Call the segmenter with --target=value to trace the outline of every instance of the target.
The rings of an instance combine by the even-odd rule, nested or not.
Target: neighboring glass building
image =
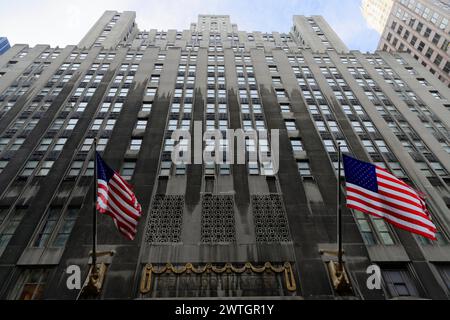
[[[343,151],[386,168],[424,194],[439,234],[435,243],[396,228],[370,216],[343,207],[344,261],[353,290],[345,294],[352,299],[426,298],[447,300],[450,296],[450,211],[450,90],[409,54],[380,51],[366,54],[348,49],[322,17],[294,16],[291,32],[248,32],[231,23],[228,15],[202,15],[184,30],[139,30],[133,12],[106,11],[78,44],[60,47],[14,45],[0,60],[0,299],[75,299],[80,292],[66,288],[67,267],[79,264],[84,281],[88,273],[92,237],[93,181],[92,142],[98,138],[98,149],[107,163],[129,180],[144,211],[134,242],[124,239],[108,217],[98,216],[98,250],[105,253],[98,260],[106,271],[100,299],[240,297],[294,299],[342,299],[342,294],[333,289],[326,263],[336,258],[326,252],[336,247],[337,146],[340,142]],[[173,164],[170,156],[175,144],[171,134],[180,127],[194,134],[198,129],[244,129],[248,134],[279,129],[279,171],[256,159],[242,164]],[[377,263],[384,277],[380,291],[367,288],[367,266]],[[269,151],[274,135],[258,141],[249,139],[243,144],[249,156],[257,147]],[[209,141],[194,141],[193,149],[204,147]],[[222,151],[230,145],[220,140]]]
[[[8,39],[5,37],[0,37],[0,54],[2,54],[6,52],[10,47],[10,45]]]
[[[412,55],[423,66],[449,87],[450,87],[450,48],[449,43],[450,27],[449,23],[450,17],[450,5],[449,0],[363,0],[361,8],[364,16],[370,25],[382,35],[377,49],[390,52],[397,51],[404,51]]]

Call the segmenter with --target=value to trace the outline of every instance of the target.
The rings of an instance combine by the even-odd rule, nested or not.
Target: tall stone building
[[[291,33],[241,32],[228,16],[202,15],[188,30],[138,30],[133,12],[106,11],[78,45],[59,47],[15,45],[0,58],[0,297],[4,299],[77,299],[81,291],[67,288],[68,271],[80,266],[83,281],[88,276],[92,238],[93,182],[92,142],[98,137],[98,149],[107,163],[130,181],[144,210],[135,241],[124,239],[107,216],[98,216],[98,248],[103,280],[99,299],[132,299],[204,297],[267,297],[289,299],[385,299],[406,297],[448,299],[450,295],[450,174],[450,91],[409,54],[380,52],[365,54],[349,50],[321,17],[294,16]],[[336,249],[337,145],[340,141],[343,151],[386,168],[426,195],[428,206],[439,231],[437,242],[394,228],[379,219],[343,208],[344,263],[351,290],[335,291],[327,263],[336,259],[331,251]],[[170,157],[175,144],[171,133],[179,127],[192,132],[211,129],[279,130],[279,171],[269,169],[256,161],[240,164],[173,164]],[[383,279],[381,289],[368,289],[366,268],[377,263]],[[268,149],[269,140],[247,141],[245,150]],[[201,137],[193,140],[194,148],[202,148]]]
[[[446,0],[363,0],[361,8],[364,15],[369,25],[379,32],[381,36],[377,49],[390,52],[397,51],[405,51],[410,54],[429,71],[450,87],[450,48],[449,43],[450,27],[449,23],[450,17],[450,2]]]

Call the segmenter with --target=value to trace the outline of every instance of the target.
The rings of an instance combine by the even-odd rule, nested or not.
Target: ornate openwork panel
[[[232,195],[213,195],[207,194],[202,196],[201,236],[201,241],[207,243],[234,242],[235,240],[235,230],[234,207],[234,201]]]
[[[164,195],[158,194],[154,196],[150,213],[146,229],[146,242],[152,243],[173,242],[179,242],[180,238],[182,222],[184,203],[184,196],[178,195]]]
[[[268,195],[252,195],[251,200],[252,210],[254,218],[256,241],[259,242],[286,242],[291,241],[285,212],[281,196],[277,194],[272,194]]]

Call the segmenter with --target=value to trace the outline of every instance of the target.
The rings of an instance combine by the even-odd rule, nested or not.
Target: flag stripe
[[[133,200],[132,196],[130,195],[128,191],[124,190],[122,186],[120,184],[119,180],[114,179],[114,176],[110,181],[110,185],[112,186],[121,193],[122,196],[131,201],[132,200]]]
[[[393,225],[399,228],[415,233],[419,234],[430,239],[434,240],[436,239],[434,233],[426,228],[421,228],[414,224],[410,224],[400,219],[395,219],[394,217],[386,216],[382,214],[378,213],[372,209],[358,203],[354,203],[350,200],[347,204],[348,207],[380,218],[384,219]]]
[[[99,206],[99,211],[102,213],[110,215],[110,216],[115,218],[125,225],[127,225],[130,230],[135,230],[135,226],[131,223],[124,219],[123,216],[117,213],[116,210],[103,204]],[[104,207],[105,205],[107,209],[102,208]]]
[[[136,232],[136,229],[132,226],[127,223],[120,215],[117,215],[114,210],[110,209],[108,209],[108,211],[101,209],[99,211],[104,214],[108,215],[113,219],[115,223],[117,228],[119,227],[118,224],[119,223],[123,226],[127,228],[128,230],[132,232]]]
[[[131,215],[133,215],[135,219],[139,217],[139,211],[135,208],[133,206],[134,202],[131,200],[125,200],[119,196],[121,195],[117,194],[120,193],[111,183],[109,192],[111,193],[111,198],[116,204],[118,206],[124,211],[126,211]]]
[[[398,212],[399,214],[403,214],[403,212],[412,216],[419,220],[424,220],[428,221],[427,217],[423,214],[419,208],[415,206],[410,206],[410,205],[394,199],[391,199],[373,192],[364,189],[360,187],[350,184],[348,184],[347,189],[348,192],[352,192],[364,197],[369,201],[376,203],[380,206],[386,207],[395,212]]]
[[[430,222],[424,219],[417,219],[417,216],[415,216],[394,208],[390,208],[389,206],[380,205],[376,205],[370,198],[363,196],[359,193],[348,192],[347,198],[352,201],[361,203],[377,211],[385,213],[395,217],[412,223],[416,223],[424,227],[431,228],[435,227]]]
[[[390,196],[394,197],[398,200],[402,201],[407,201],[407,202],[420,208],[423,206],[422,202],[413,197],[401,192],[399,192],[392,188],[385,188],[380,182],[378,190],[380,194],[382,194],[386,196]]]
[[[135,233],[136,231],[137,230],[126,223],[126,222],[112,210],[107,210],[109,211],[103,212],[103,213],[110,216],[113,220],[115,224],[118,229],[121,227],[126,229],[130,231],[128,232],[131,232]]]
[[[377,178],[379,186],[380,184],[384,187],[395,190],[399,192],[404,193],[412,197],[417,199],[418,197],[417,193],[413,190],[411,188],[407,188],[401,184],[399,184],[394,181],[387,179],[383,176],[379,176],[377,173]]]
[[[109,207],[108,208],[114,209],[115,213],[121,216],[127,221],[133,224],[137,224],[137,221],[132,217],[131,217],[125,213],[128,213],[124,211],[118,206],[117,206],[115,200],[114,202],[114,197],[111,196],[111,191],[107,192],[101,189],[99,189],[98,193],[104,196],[106,200],[105,204]]]

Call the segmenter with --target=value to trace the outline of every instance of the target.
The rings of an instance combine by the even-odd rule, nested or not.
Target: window
[[[145,130],[147,125],[147,120],[138,120],[136,124],[136,125],[135,129],[138,130]]]
[[[331,132],[339,132],[339,128],[337,122],[335,121],[328,121],[328,125],[330,128]]]
[[[323,140],[324,145],[327,152],[336,152],[336,151],[333,140],[330,140],[326,139],[328,140]]]
[[[122,168],[121,169],[121,173],[120,173],[123,178],[127,180],[130,180],[134,172],[135,167],[136,163],[137,162],[133,161],[126,160],[123,164]]]
[[[10,145],[10,149],[11,151],[18,150],[21,146],[25,140],[24,138],[16,138],[13,142],[11,146]]]
[[[319,132],[326,132],[328,131],[326,126],[325,125],[324,121],[315,121],[316,126]]]
[[[104,130],[107,131],[112,131],[116,122],[116,120],[114,119],[108,119],[105,126]]]
[[[67,140],[67,138],[58,138],[54,146],[53,147],[53,151],[61,151],[63,148]]]
[[[416,163],[420,170],[426,177],[430,177],[434,175],[428,166],[425,162],[419,161],[420,162],[416,162]]]
[[[31,160],[26,163],[24,168],[21,173],[21,176],[30,176],[33,172],[36,167],[37,167],[38,163],[38,161],[36,160]]]
[[[70,169],[68,173],[68,176],[78,176],[80,173],[81,169],[83,165],[83,161],[73,161],[71,165]]]
[[[350,152],[349,148],[348,147],[347,142],[344,140],[337,140],[337,143],[340,143],[340,146],[341,152]]]
[[[152,104],[148,102],[144,102],[141,108],[141,111],[144,112],[151,112]]]
[[[138,138],[140,139],[132,139],[130,143],[129,150],[134,151],[139,151],[141,147],[142,141],[142,139]]]
[[[419,295],[416,287],[409,273],[406,269],[388,269],[386,270],[382,270],[382,275],[385,282],[388,290],[391,297],[405,297],[409,296],[418,297]]]
[[[27,208],[17,208],[7,217],[7,221],[5,216],[8,212],[8,208],[0,208],[0,225],[4,222],[4,227],[0,234],[0,256],[2,255],[12,237],[25,214]]]
[[[115,113],[120,113],[122,109],[123,105],[123,103],[116,103],[113,105],[112,112]]]
[[[370,226],[370,222],[368,221],[368,217],[364,213],[357,211],[355,211],[355,219],[357,223],[364,242],[367,245],[374,245],[376,244],[376,240]]]
[[[28,269],[24,271],[24,272],[18,282],[20,284],[14,292],[11,298],[17,300],[38,300],[42,298],[42,294],[44,290],[48,276],[48,269]]]
[[[286,113],[290,112],[291,111],[290,109],[290,105],[288,104],[280,104],[280,106],[281,112]]]
[[[375,140],[375,142],[380,151],[380,152],[385,153],[386,153],[390,152],[388,148],[383,140]]]
[[[438,269],[445,284],[448,290],[450,291],[450,266],[448,265],[441,265],[443,266],[438,266]]]
[[[375,230],[376,230],[381,242],[385,245],[392,245],[395,243],[394,242],[391,236],[388,228],[385,221],[383,219],[377,218],[372,218],[372,220]]]
[[[178,175],[185,175],[186,173],[186,165],[184,164],[178,164],[177,166],[176,164],[175,174]]]
[[[156,94],[157,88],[147,88],[146,92],[146,96],[155,96]]]
[[[373,144],[371,140],[362,140],[363,145],[367,152],[370,153],[375,153],[376,151]]]
[[[44,151],[48,150],[49,147],[53,140],[50,138],[46,138],[42,139],[41,143],[37,149],[37,151]]]
[[[50,170],[53,165],[54,161],[52,161],[46,160],[45,162],[44,160],[40,168],[40,169],[36,175],[39,176],[46,176],[48,174]]]
[[[8,160],[0,160],[0,173],[2,172],[8,163]]]
[[[297,139],[292,139],[290,140],[291,142],[292,148],[294,152],[300,152],[304,150],[303,147],[301,140]]]
[[[220,175],[229,175],[230,173],[230,165],[228,164],[221,164],[219,167],[219,171]]]
[[[45,221],[41,227],[39,232],[34,241],[33,246],[35,247],[39,247],[41,248],[46,246],[49,241],[52,234],[57,224],[59,218],[59,214],[61,210],[61,207],[50,207],[45,217]]]
[[[90,160],[92,161],[89,161],[84,173],[84,176],[93,176],[94,174],[94,161]]]
[[[9,143],[11,139],[9,138],[0,138],[0,151],[2,151],[6,148]]]
[[[303,160],[301,161],[297,161],[298,170],[301,176],[311,176],[311,172],[309,162],[307,161],[303,161]]]
[[[170,175],[170,171],[172,163],[171,161],[163,161],[161,162],[160,175],[165,176],[166,176]]]
[[[64,247],[66,243],[75,224],[77,216],[78,216],[79,208],[75,207],[69,207],[62,221],[55,237],[52,243],[52,247]]]
[[[78,119],[72,118],[74,119],[69,119],[69,120],[65,128],[65,130],[73,130],[75,127],[78,121]]]
[[[295,121],[293,120],[285,120],[286,129],[289,131],[293,131],[297,130],[295,123]]]
[[[95,130],[95,131],[99,130],[103,122],[103,119],[99,118],[95,119],[94,120],[94,121],[91,127],[91,130]]]
[[[275,91],[278,98],[284,98],[288,97],[286,95],[286,93],[284,89],[276,89]]]
[[[259,167],[257,162],[249,162],[248,165],[248,171],[250,175],[258,175],[259,173]]]
[[[108,138],[100,138],[99,140],[98,138],[97,147],[97,151],[101,152],[104,151],[108,142]]]
[[[363,121],[364,126],[368,132],[376,132],[376,130],[373,123],[370,121]]]
[[[442,166],[439,162],[430,162],[430,165],[438,175],[442,176],[446,176],[447,174],[447,172]]]

